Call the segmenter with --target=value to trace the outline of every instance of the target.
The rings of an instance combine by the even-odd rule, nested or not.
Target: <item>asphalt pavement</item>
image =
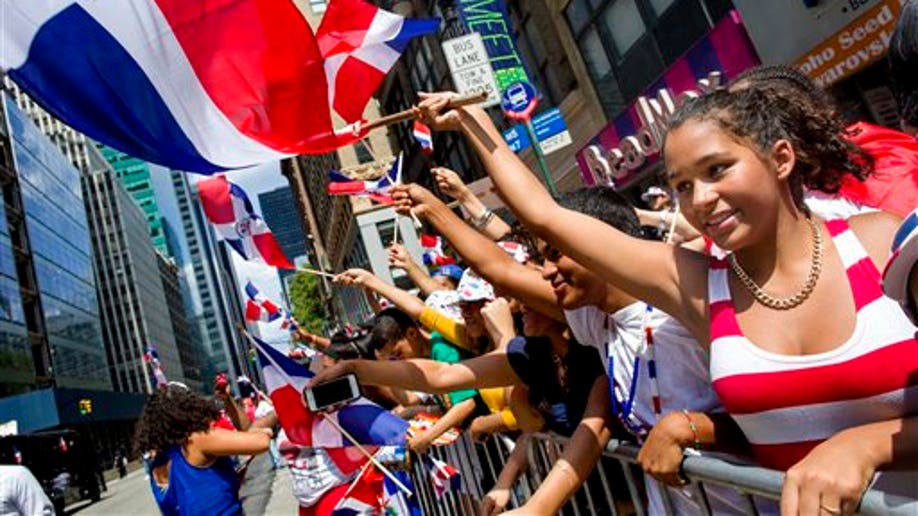
[[[291,516],[297,514],[297,503],[292,494],[290,478],[286,469],[272,470],[270,457],[266,453],[258,456],[251,463],[240,492],[244,510],[247,515]],[[143,470],[139,469],[129,473],[126,477],[108,481],[108,490],[104,492],[100,501],[95,503],[81,502],[67,506],[65,514],[84,516],[117,516],[121,515],[154,516],[160,514],[153,498],[149,482]]]

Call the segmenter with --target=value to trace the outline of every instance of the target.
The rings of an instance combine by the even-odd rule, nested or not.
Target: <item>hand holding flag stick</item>
[[[376,119],[363,124],[354,124],[355,131],[369,131],[378,127],[382,127],[417,118],[417,112],[412,108]],[[477,93],[454,95],[446,105],[446,108],[453,108],[482,103],[487,99],[487,92],[479,92]]]

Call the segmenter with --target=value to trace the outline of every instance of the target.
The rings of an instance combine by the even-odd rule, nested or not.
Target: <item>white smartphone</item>
[[[315,386],[311,388],[304,389],[303,394],[309,409],[314,412],[324,410],[337,405],[345,404],[360,397],[360,391],[356,375],[349,374]]]

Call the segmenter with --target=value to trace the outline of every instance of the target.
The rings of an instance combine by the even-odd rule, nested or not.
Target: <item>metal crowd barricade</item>
[[[461,492],[447,492],[440,498],[433,490],[426,467],[417,460],[412,463],[412,477],[424,515],[441,516],[461,516],[478,514],[480,500],[494,484],[514,445],[512,439],[502,435],[492,437],[484,443],[474,443],[464,433],[455,443],[444,447],[431,447],[427,453],[455,467],[462,476]],[[607,446],[602,459],[589,478],[575,495],[561,510],[560,514],[578,516],[582,515],[643,516],[648,513],[644,487],[645,477],[636,462],[639,447],[632,443],[613,441]],[[710,486],[731,489],[745,514],[757,515],[761,512],[776,512],[781,493],[783,473],[763,468],[724,456],[687,455],[683,464],[683,472],[703,515],[715,514],[707,494]],[[529,467],[512,489],[509,509],[525,502],[538,487],[562,452],[567,439],[551,434],[536,434],[529,442]],[[918,514],[918,492],[910,499],[871,489],[865,493],[859,511],[863,515]],[[660,489],[666,515],[677,515],[668,489]]]

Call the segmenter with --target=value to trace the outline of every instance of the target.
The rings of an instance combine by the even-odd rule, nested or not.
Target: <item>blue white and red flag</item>
[[[418,120],[415,120],[413,126],[413,136],[420,144],[422,151],[425,155],[431,155],[433,152],[433,143],[431,130],[428,126]]]
[[[414,22],[355,0],[333,0],[320,30],[322,46],[292,0],[43,0],[4,3],[0,41],[0,68],[47,111],[89,137],[138,158],[178,170],[203,173],[250,166],[298,154],[326,153],[363,136],[356,124],[338,131],[334,130],[331,105],[350,122],[358,120],[374,90],[404,48],[408,39],[437,26],[432,21]]]
[[[150,364],[154,377],[154,386],[157,388],[165,387],[168,383],[167,377],[165,376],[164,369],[155,346],[149,344],[143,355],[143,360]]]
[[[409,19],[381,9],[363,0],[331,0],[316,33],[319,50],[324,58],[324,68],[328,83],[328,105],[347,122],[354,122],[360,119],[368,101],[407,46],[412,38],[435,32],[440,24],[439,18],[419,19]]]
[[[382,513],[386,515],[411,516],[420,516],[423,514],[418,503],[416,496],[409,496],[396,485],[389,477],[383,479],[383,486]],[[395,470],[391,473],[395,475],[402,484],[413,493],[417,492],[414,487],[409,475],[406,471],[399,470]]]
[[[461,478],[459,472],[452,466],[429,455],[423,459],[428,470],[431,482],[437,498],[441,498],[447,491],[459,491],[461,487]]]
[[[197,186],[203,209],[208,219],[214,226],[219,236],[223,237],[226,243],[247,260],[260,262],[277,268],[294,269],[295,267],[285,256],[270,230],[262,218],[254,212],[254,208],[244,190],[240,187],[230,182],[222,174],[214,177],[198,181]]]
[[[245,285],[244,289],[248,298],[246,304],[245,317],[246,321],[253,322],[270,322],[282,317],[283,310],[277,305],[270,300],[249,280]]]
[[[408,423],[368,400],[362,397],[336,411],[326,414],[315,414],[308,410],[303,401],[302,392],[313,373],[307,368],[297,363],[277,350],[252,336],[252,342],[256,349],[268,392],[274,404],[281,425],[290,440],[300,445],[327,448],[341,448],[353,445],[326,419],[333,419],[361,445],[396,445],[405,443]]]
[[[349,195],[369,197],[373,200],[382,204],[393,204],[392,200],[388,193],[389,189],[401,181],[402,156],[400,152],[387,173],[379,179],[372,181],[365,181],[355,180],[337,171],[329,171],[329,181],[326,192],[330,195]]]
[[[441,237],[428,234],[421,234],[419,240],[420,245],[422,249],[422,255],[423,263],[427,266],[431,266],[438,267],[446,265],[455,264],[455,260],[453,258],[446,256],[443,250],[443,242]]]

